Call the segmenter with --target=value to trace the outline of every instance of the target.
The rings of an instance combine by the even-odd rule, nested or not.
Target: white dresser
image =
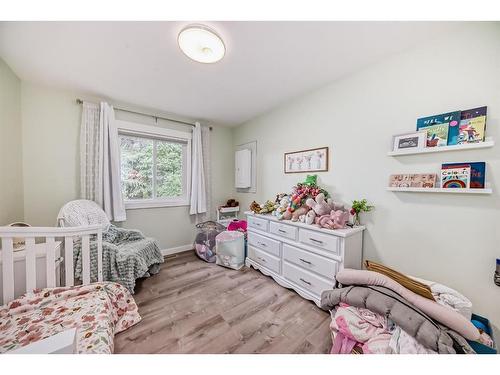
[[[334,286],[336,273],[343,268],[351,268],[360,269],[362,261],[362,244],[363,226],[348,229],[334,230],[323,229],[318,227],[297,222],[285,221],[279,221],[275,216],[255,214],[251,212],[246,212],[248,225],[248,252],[245,264],[259,270],[264,274],[272,277],[276,282],[285,287],[294,289],[302,297],[313,301],[319,306],[322,291],[330,289]]]

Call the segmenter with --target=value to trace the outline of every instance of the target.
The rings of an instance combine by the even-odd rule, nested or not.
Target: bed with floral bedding
[[[0,354],[13,350],[72,328],[76,328],[76,353],[113,353],[114,347],[114,335],[136,324],[141,320],[136,303],[128,290],[120,284],[109,282],[104,282],[81,286],[41,289],[28,293],[6,305],[0,307]]]

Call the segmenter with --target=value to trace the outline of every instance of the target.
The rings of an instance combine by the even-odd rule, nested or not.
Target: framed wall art
[[[328,171],[329,159],[329,147],[323,147],[317,148],[293,152],[284,153],[284,173],[296,173],[317,172]]]
[[[401,134],[393,136],[393,151],[397,151],[422,149],[426,147],[427,132],[423,131],[419,131],[411,133]]]

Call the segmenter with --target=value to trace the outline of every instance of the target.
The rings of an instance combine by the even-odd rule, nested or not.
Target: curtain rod
[[[118,107],[113,106],[113,108],[120,111],[125,112],[131,113],[154,118],[155,120],[160,119],[177,123],[189,126],[195,126],[195,124],[193,123],[183,121],[170,118],[168,118],[156,115],[149,114],[141,112],[134,111]],[[76,100],[77,105],[78,104],[83,104],[83,100],[78,98]],[[209,127],[209,130],[212,130],[212,127]]]

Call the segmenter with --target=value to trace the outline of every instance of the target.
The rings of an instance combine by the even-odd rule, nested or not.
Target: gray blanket
[[[321,298],[321,307],[326,310],[331,310],[341,302],[360,308],[368,309],[378,314],[385,316],[401,327],[404,331],[414,337],[418,342],[426,347],[443,354],[460,353],[475,353],[465,339],[455,332],[437,323],[420,310],[393,291],[384,287],[376,286],[363,285],[361,286],[352,286],[323,292]]]
[[[154,239],[144,237],[140,231],[125,229],[110,225],[108,230],[104,232],[102,237],[103,243],[103,280],[116,282],[121,284],[127,288],[133,294],[136,278],[147,277],[159,271],[159,264],[163,263],[164,259]],[[82,261],[81,242],[77,241],[74,247],[74,262],[75,278],[81,279],[82,275]],[[92,238],[90,244],[91,266],[91,282],[97,281],[97,246],[96,239]]]

